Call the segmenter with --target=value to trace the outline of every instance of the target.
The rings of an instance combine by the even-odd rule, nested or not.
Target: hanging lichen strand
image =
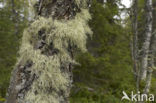
[[[86,44],[87,34],[92,34],[92,33],[87,23],[91,18],[87,8],[88,8],[88,0],[74,0],[76,1],[70,0],[41,0],[39,4],[35,4],[37,9],[37,13],[40,15],[36,17],[34,22],[25,30],[23,35],[21,47],[19,53],[20,54],[16,68],[13,72],[15,76],[12,77],[12,81],[13,83],[14,79],[18,79],[10,86],[10,91],[9,95],[13,94],[13,92],[17,93],[17,99],[15,103],[68,103],[68,99],[70,91],[72,80],[72,72],[71,74],[72,65],[76,63],[73,59],[73,51],[76,48],[85,52],[86,50]],[[13,101],[9,103],[14,103]],[[15,88],[16,90],[12,89]]]

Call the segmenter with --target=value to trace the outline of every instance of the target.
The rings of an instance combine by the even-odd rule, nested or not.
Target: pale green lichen
[[[19,52],[20,56],[19,61],[21,62],[20,63],[24,64],[29,60],[33,61],[33,64],[31,68],[32,72],[30,73],[37,75],[38,79],[34,81],[32,85],[30,90],[27,93],[25,97],[25,101],[27,101],[31,103],[61,103],[59,102],[65,98],[59,96],[58,92],[63,91],[65,96],[67,97],[70,95],[67,91],[71,81],[70,80],[69,75],[70,74],[61,72],[60,67],[61,69],[61,62],[68,65],[70,63],[74,63],[74,59],[73,61],[67,52],[69,40],[71,42],[72,46],[76,45],[79,49],[85,52],[86,50],[86,46],[87,34],[92,34],[91,30],[87,24],[91,17],[88,11],[88,9],[81,9],[81,12],[76,15],[74,19],[68,20],[53,20],[50,18],[38,17],[38,19],[31,24],[29,28],[25,30],[23,36],[22,40],[22,44]],[[53,42],[55,49],[56,47],[59,51],[58,55],[48,56],[41,54],[41,50],[39,49],[34,49],[34,47],[33,43],[37,41],[38,39],[38,31],[43,30],[41,29],[45,29],[46,37],[46,41],[45,39],[46,44],[51,44],[49,43]],[[54,88],[50,91],[49,88]],[[81,5],[80,4],[77,0],[78,5]],[[37,94],[34,93],[37,91]]]
[[[83,7],[87,7],[87,4],[88,0],[74,0],[76,5],[80,8]]]

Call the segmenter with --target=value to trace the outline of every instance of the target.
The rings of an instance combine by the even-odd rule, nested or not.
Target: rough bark
[[[151,85],[152,74],[153,70],[152,68],[148,68],[147,73],[146,84],[144,89],[144,93],[147,94],[149,93]]]
[[[147,75],[146,84],[144,89],[144,93],[147,93],[145,94],[149,93],[151,86],[151,81],[153,70],[153,69],[155,66],[156,58],[155,60],[156,54],[156,27],[155,23],[156,19],[156,15],[155,10],[152,10],[153,12],[152,11],[153,15],[153,22],[152,29],[153,27],[152,32],[152,36],[150,48],[149,61],[149,65],[147,71]],[[155,8],[156,6],[156,2],[153,2],[153,8]]]
[[[141,49],[142,53],[141,62],[140,67],[141,65],[140,74],[140,80],[145,80],[146,78],[147,73],[148,61],[149,52],[151,39],[152,33],[152,0],[145,0],[146,10],[146,15],[145,13],[146,17],[146,21],[145,34],[145,39],[143,43],[142,50]]]
[[[87,35],[92,33],[90,29],[87,24],[88,20],[91,19],[90,15],[87,8],[88,8],[89,2],[88,0],[39,0],[39,2],[34,3],[35,8],[36,12],[36,18],[24,32],[23,35],[21,47],[19,51],[19,55],[18,61],[12,73],[12,77],[10,83],[7,100],[6,103],[68,103],[69,93],[72,86],[72,66],[77,63],[73,60],[73,55],[74,50],[79,49],[86,52],[86,43]]]
[[[151,86],[151,81],[152,77],[153,69],[155,66],[155,60],[156,52],[155,54],[156,50],[156,46],[155,48],[156,42],[156,33],[154,32],[153,31],[152,39],[150,47],[150,51],[148,65],[147,72],[147,76],[145,85],[144,92],[145,94],[149,93]]]

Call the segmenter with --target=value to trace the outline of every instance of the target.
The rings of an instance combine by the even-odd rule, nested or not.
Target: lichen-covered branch
[[[7,103],[68,103],[68,101],[71,85],[72,87],[72,65],[77,64],[73,57],[73,52],[78,49],[86,52],[86,44],[87,34],[92,34],[92,33],[87,23],[91,18],[91,17],[88,11],[88,6],[89,2],[86,0],[44,0],[39,2],[35,3],[34,2],[36,11],[36,17],[33,23],[31,23],[29,27],[24,31],[22,41],[21,47],[19,51],[19,55],[18,61],[13,72],[12,73],[12,77],[8,94]]]

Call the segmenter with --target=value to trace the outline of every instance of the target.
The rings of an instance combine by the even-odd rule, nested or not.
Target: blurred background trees
[[[27,15],[27,11],[26,6],[27,8],[27,2],[22,0],[0,0],[0,97],[5,97],[7,89],[9,84],[10,78],[10,74],[12,69],[15,64],[17,56],[18,46],[19,48],[20,39],[22,35],[23,29],[26,27],[27,23],[27,18],[26,20]]]
[[[130,15],[125,18],[120,18],[121,12],[126,12],[130,14],[130,8],[120,8],[122,5],[120,0],[93,0],[92,5],[90,9],[90,13],[92,14],[92,19],[90,22],[90,26],[93,32],[93,37],[89,39],[87,45],[88,49],[88,53],[80,53],[75,56],[80,65],[76,66],[73,71],[74,75],[74,85],[72,90],[70,99],[71,103],[121,103],[122,92],[123,90],[130,94],[131,92],[136,90],[136,81],[133,72],[133,65],[131,53],[131,49],[133,34],[131,26],[131,20]],[[28,0],[0,0],[0,101],[4,100],[9,83],[10,75],[12,69],[15,64],[18,55],[17,51],[20,44],[20,39],[22,35],[23,30],[28,24],[29,15],[28,6]],[[138,47],[140,48],[144,39],[145,25],[145,12],[144,8],[145,4],[144,0],[138,0],[138,35],[139,39],[138,43]],[[154,71],[153,73],[151,89],[151,93],[156,94],[156,72]],[[155,20],[155,13],[153,10],[153,33],[155,30],[156,25]],[[156,0],[153,0],[153,7],[156,11]],[[123,103],[127,103],[127,101],[123,101]]]
[[[86,53],[78,54],[77,58],[81,65],[76,67],[75,66],[74,73],[75,86],[73,89],[72,96],[72,100],[71,98],[72,103],[119,103],[121,102],[122,92],[124,90],[128,92],[135,90],[135,83],[132,71],[132,65],[131,56],[130,43],[132,35],[130,29],[129,21],[127,21],[127,25],[123,26],[121,23],[121,19],[117,17],[117,18],[114,16],[120,16],[120,10],[122,9],[119,9],[118,5],[121,1],[110,1],[106,2],[103,4],[95,0],[93,0],[93,3],[91,8],[90,11],[92,15],[92,19],[90,22],[90,26],[92,29],[94,33],[92,38],[88,41],[88,51],[90,52]]]

